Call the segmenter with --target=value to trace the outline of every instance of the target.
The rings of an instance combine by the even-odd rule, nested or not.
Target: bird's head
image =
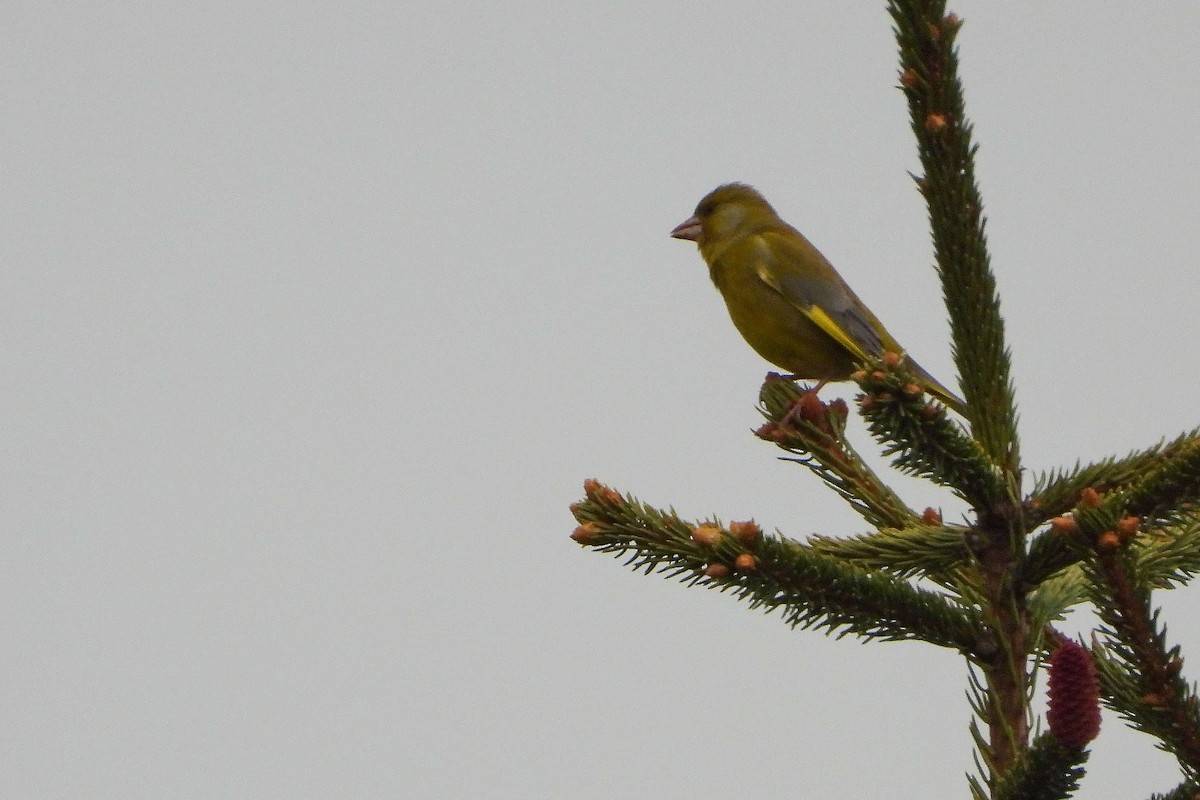
[[[749,185],[738,183],[730,183],[718,187],[703,198],[696,207],[695,214],[672,230],[670,235],[675,238],[693,241],[703,248],[742,235],[746,235],[779,222],[779,217],[759,192]]]

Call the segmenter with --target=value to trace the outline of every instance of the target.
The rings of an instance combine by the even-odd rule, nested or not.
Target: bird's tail
[[[905,356],[906,366],[918,379],[924,388],[931,394],[961,416],[966,417],[966,402],[940,383],[927,371],[911,358]]]

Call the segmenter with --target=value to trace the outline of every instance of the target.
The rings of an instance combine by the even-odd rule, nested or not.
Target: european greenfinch
[[[768,361],[792,373],[792,378],[827,382],[848,380],[859,365],[890,352],[905,355],[903,349],[825,258],[802,234],[782,220],[761,194],[746,184],[732,183],[718,187],[701,200],[692,216],[670,232],[672,237],[696,242],[714,283],[724,299],[733,322],[748,344]],[[965,403],[911,359],[904,356],[904,364],[925,390],[962,415]]]

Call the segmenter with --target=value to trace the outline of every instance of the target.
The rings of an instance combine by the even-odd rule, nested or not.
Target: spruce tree
[[[1200,570],[1200,428],[1133,453],[1031,475],[1021,462],[1009,352],[987,245],[982,199],[975,179],[973,131],[965,112],[955,41],[962,22],[938,0],[892,0],[888,3],[899,48],[899,87],[906,97],[922,169],[915,182],[927,205],[935,261],[949,318],[954,359],[967,409],[964,421],[929,399],[896,353],[860,366],[858,407],[872,436],[899,470],[946,487],[970,507],[964,524],[946,523],[933,509],[911,509],[865,462],[845,435],[848,404],[822,401],[811,388],[771,374],[760,389],[759,408],[766,421],[757,432],[848,502],[871,530],[848,538],[814,534],[804,542],[765,532],[754,522],[687,521],[592,480],[585,481],[585,498],[570,506],[578,524],[571,538],[592,550],[621,556],[634,569],[680,579],[687,585],[715,588],[757,608],[779,612],[788,625],[878,641],[919,640],[957,651],[968,662],[978,774],[968,780],[972,798],[1067,798],[1084,776],[1089,743],[1099,732],[1100,701],[1178,759],[1182,783],[1159,798],[1200,797],[1200,704],[1152,599],[1152,592],[1182,586]],[[1054,628],[1070,608],[1091,603],[1101,622],[1088,641],[1076,642]],[[1048,668],[1049,708],[1045,726],[1036,725],[1031,708],[1037,669]]]

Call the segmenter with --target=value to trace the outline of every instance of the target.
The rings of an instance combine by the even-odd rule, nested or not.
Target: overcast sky
[[[722,595],[638,574],[570,542],[570,504],[590,476],[689,518],[749,519],[793,536],[862,533],[863,523],[817,481],[754,437],[756,391],[768,367],[737,336],[693,246],[667,237],[706,191],[730,179],[751,182],[816,243],[925,368],[955,382],[922,203],[906,172],[919,169],[897,78],[891,23],[882,2],[536,3],[17,2],[0,12],[3,159],[0,623],[0,796],[16,798],[484,798],[965,797],[970,760],[965,668],[954,654],[921,644],[866,644],[795,631]],[[967,21],[959,42],[992,250],[1013,357],[1026,463],[1033,471],[1137,448],[1198,424],[1200,200],[1200,3],[970,2],[951,4]],[[1106,713],[1082,799],[1143,797],[1176,785],[1175,762]],[[1172,640],[1200,648],[1200,606],[1185,591],[1163,597]],[[962,512],[947,495],[908,478],[898,482],[911,504]]]

